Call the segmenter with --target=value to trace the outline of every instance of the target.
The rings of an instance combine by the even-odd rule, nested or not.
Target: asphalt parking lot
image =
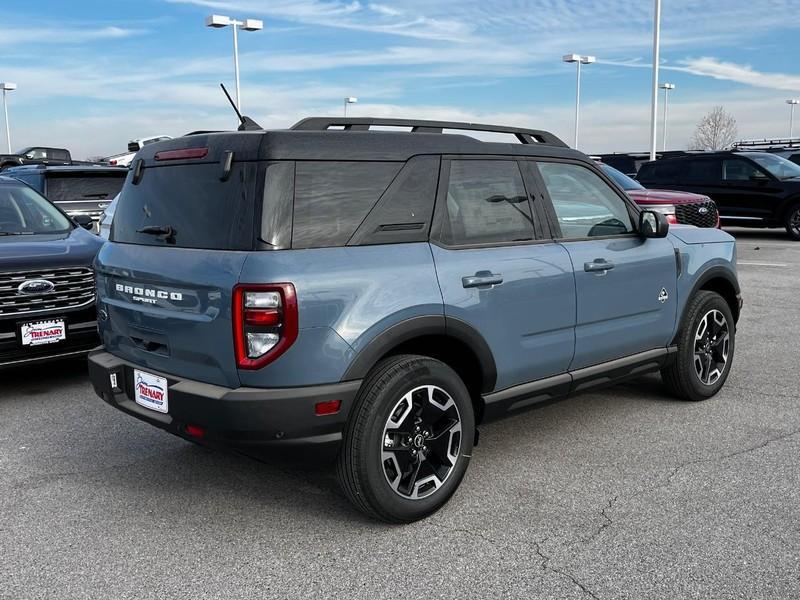
[[[657,376],[582,395],[485,427],[464,483],[445,509],[421,523],[395,528],[368,521],[348,506],[331,473],[272,461],[267,463],[191,445],[113,410],[94,395],[81,362],[0,373],[0,598],[421,598],[800,598],[800,392],[798,386],[800,304],[797,300],[800,243],[791,243],[782,231],[733,230],[739,241],[739,273],[746,305],[739,327],[733,373],[718,397],[696,405],[667,398]]]

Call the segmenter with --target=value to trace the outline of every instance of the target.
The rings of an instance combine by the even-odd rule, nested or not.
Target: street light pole
[[[345,97],[344,100],[344,117],[347,117],[347,109],[349,104],[355,104],[358,102],[358,98],[354,97]]]
[[[652,89],[651,121],[650,160],[656,160],[657,130],[658,86],[659,76],[660,46],[661,6],[661,0],[655,0],[654,13],[654,25]]]
[[[663,134],[662,132],[663,144],[662,148],[665,152],[667,149],[667,133],[668,111],[668,95],[669,91],[674,90],[676,86],[670,83],[665,83],[658,86],[664,90],[664,98],[663,121]]]
[[[579,140],[580,110],[581,82],[581,68],[582,64],[591,64],[596,62],[596,57],[592,56],[583,56],[575,54],[569,54],[562,57],[563,62],[576,64],[576,90],[575,113],[574,138],[574,143],[573,147],[577,149]]]
[[[207,27],[218,28],[231,26],[233,31],[233,49],[235,80],[235,101],[237,109],[241,110],[240,80],[239,71],[238,44],[238,34],[237,30],[240,28],[246,31],[257,31],[263,29],[263,21],[256,19],[246,19],[242,21],[227,16],[217,15],[212,15],[207,17],[205,23]]]
[[[794,113],[796,105],[800,104],[800,100],[796,99],[790,99],[785,102],[790,105],[790,119],[789,134],[789,138],[793,138],[793,133]]]
[[[4,82],[0,84],[0,89],[2,89],[3,97],[3,103],[5,123],[7,141],[8,151],[10,153],[14,152],[12,150],[10,134],[10,128],[7,104],[7,92],[17,90],[17,83]]]

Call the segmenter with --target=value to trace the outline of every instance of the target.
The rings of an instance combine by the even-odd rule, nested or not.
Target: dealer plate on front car
[[[163,413],[168,413],[168,383],[166,378],[135,369],[134,370],[134,399],[136,403],[148,409]]]
[[[62,340],[66,339],[66,327],[64,319],[51,319],[51,320],[23,323],[20,327],[20,337],[22,346],[35,346],[56,343]]]

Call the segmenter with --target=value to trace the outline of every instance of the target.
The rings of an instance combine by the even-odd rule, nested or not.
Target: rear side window
[[[227,250],[252,250],[254,246],[254,184],[257,167],[253,163],[234,163],[228,181],[220,181],[220,163],[146,167],[140,182],[136,185],[128,183],[120,196],[112,227],[111,241],[132,244]],[[171,229],[173,235],[155,235],[140,232],[145,227]]]
[[[65,150],[54,149],[50,151],[50,158],[54,160],[67,161],[71,158],[69,152]]]
[[[120,191],[124,183],[126,175],[125,171],[120,170],[118,175],[99,174],[93,175],[61,173],[52,173],[48,175],[47,180],[46,197],[53,202],[58,202],[74,200],[98,200],[113,199]]]
[[[292,248],[310,248],[344,246],[377,202],[404,164],[393,162],[316,161],[303,162],[298,161],[295,168],[295,195],[292,240]]]
[[[699,160],[685,161],[681,176],[681,181],[685,183],[700,184],[715,184],[719,182],[721,178],[721,163],[719,160],[712,159],[708,160]]]
[[[569,239],[628,234],[633,232],[632,222],[626,204],[602,178],[588,168],[574,164],[540,162],[538,166],[557,217],[563,237]]]
[[[641,182],[646,183],[677,184],[682,164],[678,161],[659,161],[647,163],[642,165],[637,178]]]
[[[445,204],[446,210],[441,234],[442,242],[448,245],[502,243],[531,240],[534,236],[533,222],[529,203],[518,164],[514,161],[490,160],[452,160],[450,164],[450,172]]]

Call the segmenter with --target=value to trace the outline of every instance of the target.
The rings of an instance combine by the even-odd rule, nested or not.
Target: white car
[[[172,139],[172,136],[162,135],[155,136],[128,141],[128,152],[109,156],[101,160],[113,166],[129,166],[137,152],[144,146],[153,143],[165,140]]]
[[[119,197],[118,193],[109,205],[105,209],[102,214],[99,223],[100,223],[99,230],[99,236],[105,240],[109,240],[110,230]]]

